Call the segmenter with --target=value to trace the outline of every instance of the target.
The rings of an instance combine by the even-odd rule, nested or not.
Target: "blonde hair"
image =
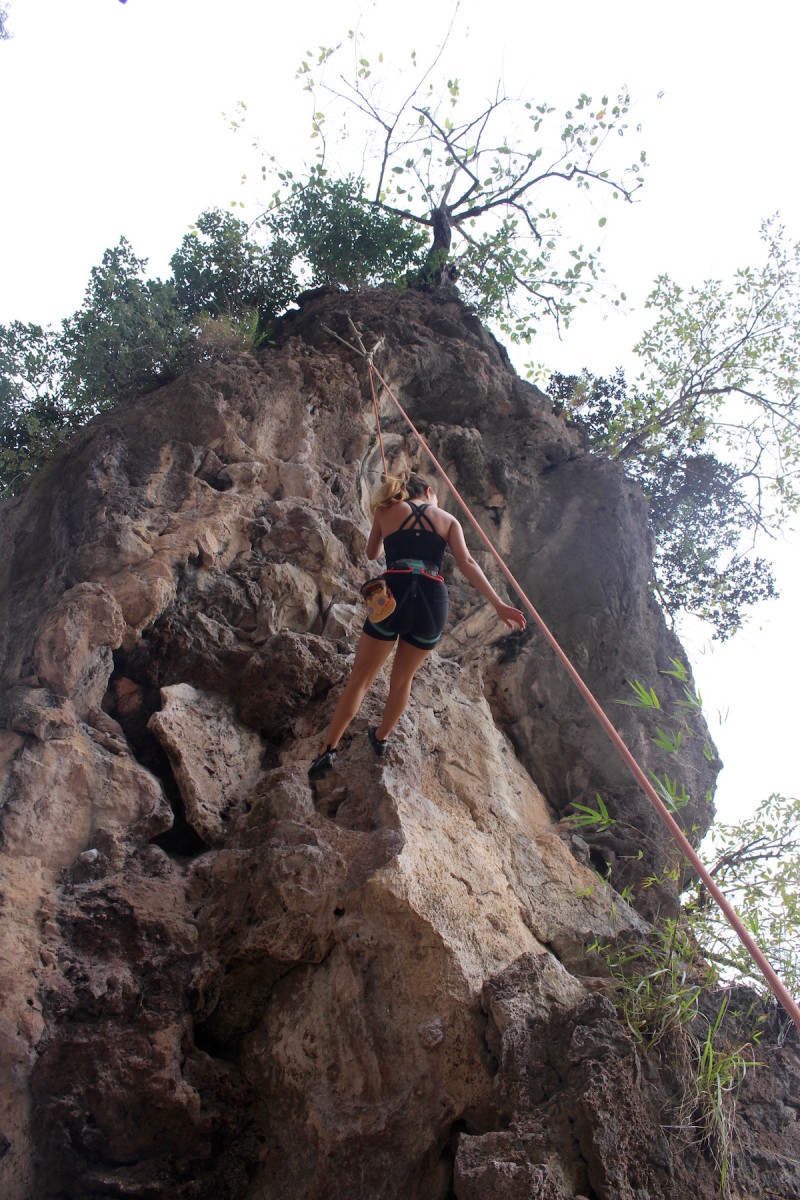
[[[379,508],[389,507],[393,504],[411,498],[422,497],[431,485],[427,478],[415,472],[407,471],[400,476],[387,475],[385,483],[381,487],[372,504],[373,512]]]

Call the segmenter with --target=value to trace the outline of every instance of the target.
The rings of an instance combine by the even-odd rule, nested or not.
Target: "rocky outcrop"
[[[277,1200],[515,1198],[638,1200],[716,1195],[715,1170],[702,1144],[678,1145],[665,1116],[680,1111],[680,1083],[648,1061],[617,1019],[592,942],[643,936],[655,908],[675,908],[677,882],[640,885],[675,862],[671,847],[534,629],[509,636],[466,585],[452,574],[450,631],[421,672],[386,759],[376,760],[364,735],[387,693],[380,677],[328,778],[311,788],[305,776],[358,638],[370,491],[381,470],[364,366],[323,328],[344,328],[343,296],[323,291],[284,321],[276,346],[231,363],[213,362],[154,394],[98,417],[23,495],[0,508],[0,603],[3,609],[0,827],[2,831],[0,1182],[9,1200],[126,1196]],[[680,695],[666,668],[682,654],[647,591],[650,555],[642,495],[609,464],[587,457],[579,433],[551,414],[546,398],[514,375],[503,350],[455,298],[379,292],[347,298],[347,309],[366,334],[384,338],[381,369],[646,769],[666,770],[645,720],[622,705],[628,679],[656,683],[665,702]],[[790,1159],[796,1152],[797,1045],[793,1035],[763,1050],[774,1068],[752,1085],[740,1196],[800,1196]],[[699,737],[688,743],[680,771],[693,800],[681,814],[696,837],[708,824],[715,769]],[[618,822],[600,838],[573,838],[559,818],[600,791]],[[383,410],[387,455],[425,465],[397,415]]]

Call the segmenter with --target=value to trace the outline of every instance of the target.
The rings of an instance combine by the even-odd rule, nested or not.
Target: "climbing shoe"
[[[336,751],[328,745],[325,750],[313,760],[308,772],[308,776],[309,780],[314,781],[321,779],[332,769],[336,758]]]
[[[375,752],[378,757],[384,757],[386,753],[388,743],[388,739],[379,739],[376,734],[377,726],[368,727],[368,734],[370,742]]]

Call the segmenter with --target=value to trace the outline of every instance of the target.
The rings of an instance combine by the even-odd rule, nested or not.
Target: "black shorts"
[[[396,602],[396,608],[385,620],[375,625],[367,619],[363,628],[365,634],[377,640],[392,641],[398,638],[421,650],[430,650],[439,642],[446,624],[448,612],[448,591],[443,581],[424,574],[402,571],[386,571],[383,576]]]

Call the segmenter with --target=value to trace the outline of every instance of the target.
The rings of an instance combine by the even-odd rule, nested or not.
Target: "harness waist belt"
[[[387,572],[398,571],[409,571],[415,574],[421,574],[441,580],[437,564],[433,563],[427,563],[421,560],[415,559],[398,559],[391,566],[387,568]]]

